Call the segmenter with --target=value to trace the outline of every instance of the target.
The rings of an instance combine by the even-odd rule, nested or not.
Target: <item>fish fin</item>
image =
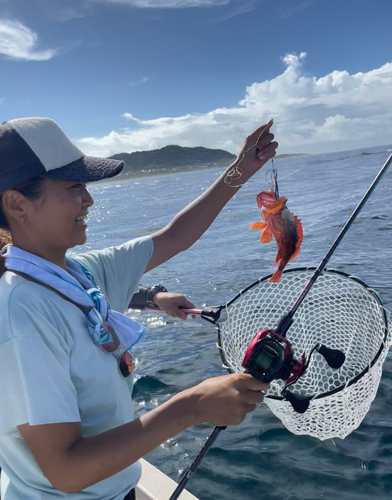
[[[266,227],[263,231],[260,238],[260,243],[267,243],[271,242],[273,237],[272,233],[268,227]]]
[[[296,248],[294,253],[290,259],[290,261],[294,259],[299,253],[301,248],[301,246],[303,239],[303,229],[301,221],[299,220],[297,216],[293,215],[296,224],[298,239],[296,246]]]
[[[254,222],[249,228],[249,229],[262,230],[265,228],[266,228],[266,224],[262,222],[258,221],[260,222]]]
[[[282,272],[279,268],[268,281],[271,282],[278,282],[280,279],[282,275]]]
[[[287,198],[283,197],[279,197],[275,202],[268,204],[268,206],[266,208],[267,212],[272,214],[276,214],[285,207],[287,200]]]
[[[271,266],[273,267],[280,261],[282,257],[281,257],[280,253],[280,249],[279,248],[274,264]]]

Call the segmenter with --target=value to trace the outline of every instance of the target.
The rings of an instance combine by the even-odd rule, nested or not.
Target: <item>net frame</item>
[[[391,343],[391,334],[389,326],[389,316],[376,292],[360,279],[341,271],[330,269],[324,269],[313,288],[298,309],[293,325],[287,332],[287,338],[293,345],[295,356],[298,359],[303,351],[296,346],[291,337],[296,322],[314,296],[314,290],[323,285],[323,280],[332,278],[344,280],[344,284],[349,280],[350,285],[372,303],[375,313],[374,317],[366,318],[366,326],[369,330],[369,321],[378,321],[378,344],[374,346],[369,360],[349,378],[346,375],[344,381],[326,391],[313,391],[309,393],[309,388],[300,380],[289,389],[310,399],[310,408],[303,416],[295,412],[289,402],[279,394],[284,385],[284,381],[273,381],[265,397],[265,402],[273,413],[279,418],[290,431],[296,434],[308,434],[323,440],[332,437],[344,437],[357,427],[363,419],[375,397],[381,376],[382,366]],[[225,347],[228,326],[233,316],[232,310],[259,286],[268,280],[271,275],[256,280],[221,307],[221,311],[226,310],[226,321],[214,321],[218,331],[218,348],[224,366],[230,373],[243,372],[241,362],[247,346],[257,331],[267,328],[275,328],[281,317],[287,313],[295,300],[308,280],[313,274],[316,268],[312,267],[300,267],[284,271],[281,281],[284,285],[285,277],[304,274],[306,276],[282,309],[277,308],[265,323],[261,320],[256,329],[237,347],[239,354],[234,363],[231,355]],[[257,316],[263,317],[264,311],[255,313],[257,322]],[[268,283],[269,290],[278,284]],[[331,415],[330,406],[334,408],[336,415]],[[342,346],[327,346],[340,349]],[[228,342],[233,346],[233,338]],[[312,369],[312,361],[308,369]],[[314,344],[318,343],[316,338]]]

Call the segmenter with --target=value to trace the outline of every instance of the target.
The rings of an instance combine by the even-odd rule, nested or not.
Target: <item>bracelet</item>
[[[153,300],[155,294],[161,291],[163,292],[167,292],[166,288],[161,285],[156,285],[148,288],[144,286],[139,284],[138,286],[138,290],[133,296],[128,306],[128,308],[136,310],[143,310],[147,307],[157,309],[159,309]]]
[[[155,295],[159,292],[168,292],[168,291],[163,285],[157,284],[158,285],[154,285],[151,287],[147,288],[146,295],[146,304],[150,307],[156,307],[156,304],[153,299]]]

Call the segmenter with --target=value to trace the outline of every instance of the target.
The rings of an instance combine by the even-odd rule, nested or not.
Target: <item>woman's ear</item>
[[[21,193],[15,190],[8,190],[3,193],[2,198],[2,207],[5,214],[10,224],[13,222],[18,222],[24,225],[26,218],[26,204],[27,200]]]

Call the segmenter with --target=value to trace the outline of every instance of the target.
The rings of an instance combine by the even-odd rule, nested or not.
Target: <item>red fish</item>
[[[272,190],[259,193],[257,196],[257,204],[261,211],[261,217],[266,222],[256,222],[251,225],[249,229],[262,230],[260,241],[262,243],[268,243],[274,237],[278,245],[278,251],[275,262],[273,266],[279,263],[278,268],[274,274],[268,281],[274,282],[278,282],[282,275],[284,269],[288,262],[296,257],[300,251],[301,244],[303,239],[303,231],[301,221],[294,215],[290,212],[286,206],[287,199],[284,197],[279,197]]]

